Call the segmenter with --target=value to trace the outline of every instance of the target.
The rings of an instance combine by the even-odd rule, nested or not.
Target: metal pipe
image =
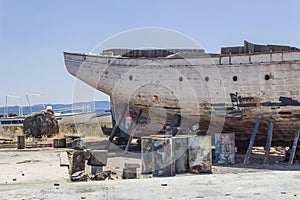
[[[30,113],[31,115],[33,111],[32,110],[31,103],[30,105],[29,95],[34,96],[43,96],[47,94],[41,93],[26,93],[26,95],[27,101],[30,109]],[[46,109],[45,104],[42,104],[44,109]]]
[[[6,112],[6,117],[8,117],[8,96],[6,96],[6,102],[5,106]]]
[[[32,108],[30,102],[28,93],[26,93],[26,97],[30,110],[30,116],[32,113]]]
[[[4,116],[6,114],[6,117],[8,117],[9,115],[8,111],[9,113],[8,108],[8,98],[19,98],[20,99],[19,114],[20,116],[20,110],[22,110],[21,103],[21,97],[17,96],[10,95],[6,95],[6,100],[5,107],[6,113],[5,112],[4,110]]]
[[[20,102],[19,106],[20,104],[19,109],[19,116],[22,116],[23,114],[23,109],[21,103],[22,105],[22,101],[20,97]]]

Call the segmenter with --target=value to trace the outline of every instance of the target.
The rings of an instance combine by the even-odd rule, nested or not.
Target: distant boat
[[[75,108],[67,110],[66,109],[62,110],[54,110],[56,118],[59,124],[64,124],[81,123],[85,123],[89,121],[91,119],[97,116],[95,112],[85,108],[86,107],[77,107],[79,108]]]
[[[65,124],[80,123],[84,123],[88,121],[94,117],[96,117],[96,113],[94,111],[88,110],[83,107],[81,108],[73,108],[61,110],[54,110],[56,118],[59,124]],[[24,121],[26,117],[31,116],[29,115],[15,115],[11,116],[7,115],[0,118],[0,121],[3,127],[22,127]]]
[[[2,127],[14,127],[23,126],[23,122],[27,115],[23,115],[23,110],[21,106],[19,106],[19,113],[17,114],[9,114],[8,111],[8,98],[15,98],[20,99],[22,98],[18,96],[6,95],[5,104],[5,109],[4,116],[1,117],[0,120]]]
[[[2,127],[18,127],[23,126],[24,119],[28,116],[26,115],[22,115],[24,116],[8,116],[2,117],[1,116],[0,121],[2,125]]]

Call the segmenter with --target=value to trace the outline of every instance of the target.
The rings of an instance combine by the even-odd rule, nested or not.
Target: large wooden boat
[[[162,130],[168,124],[181,127],[178,133],[187,133],[199,121],[200,129],[210,134],[221,132],[234,132],[236,136],[236,143],[242,145],[248,144],[249,139],[254,126],[255,120],[258,115],[262,116],[260,122],[255,144],[264,145],[266,141],[269,121],[275,120],[272,145],[287,145],[293,140],[300,117],[300,49],[294,47],[274,45],[257,45],[245,41],[243,46],[221,48],[221,54],[213,54],[207,53],[202,49],[163,49],[145,50],[113,49],[105,50],[100,54],[64,53],[65,63],[68,71],[74,76],[111,97],[113,114],[120,127],[124,132],[133,133],[138,136],[154,134]]]

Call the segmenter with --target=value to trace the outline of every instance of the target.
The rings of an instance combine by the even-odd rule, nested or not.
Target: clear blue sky
[[[191,37],[201,44],[209,52],[219,52],[220,46],[242,45],[243,40],[264,44],[268,43],[283,44],[300,47],[300,1],[253,0],[249,1],[233,0],[222,1],[212,0],[207,1],[195,0],[178,1],[160,0],[143,1],[139,0],[125,0],[121,1],[111,0],[96,1],[88,0],[84,1],[68,0],[0,0],[0,64],[1,68],[0,87],[0,106],[4,105],[6,95],[17,95],[23,97],[22,103],[26,105],[25,92],[34,92],[47,93],[46,97],[32,97],[32,103],[72,103],[72,96],[75,79],[66,71],[63,59],[63,52],[89,52],[98,44],[113,35],[133,28],[150,27],[159,27],[173,29]],[[108,100],[108,98],[96,91],[96,100]],[[19,100],[10,100],[12,104],[17,104]]]

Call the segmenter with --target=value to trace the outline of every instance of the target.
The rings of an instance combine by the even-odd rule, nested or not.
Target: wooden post
[[[297,126],[295,137],[293,143],[292,149],[290,155],[288,165],[290,166],[292,165],[295,154],[296,149],[299,137],[299,132],[300,128],[298,127]]]
[[[137,114],[137,118],[136,120],[133,128],[130,133],[128,141],[125,149],[125,153],[127,153],[129,149],[129,147],[132,141],[136,128],[139,122],[139,120],[141,116],[143,110],[141,109],[140,108],[138,115]]]
[[[264,159],[263,164],[267,164],[268,162],[270,151],[271,144],[272,140],[272,136],[274,123],[274,120],[270,120],[270,122],[268,130],[268,136],[266,144],[265,155]]]
[[[114,126],[109,138],[109,142],[108,140],[105,146],[105,149],[108,149],[113,140],[117,130],[120,124],[124,118],[126,110],[127,110],[128,105],[126,104],[125,104],[120,116],[118,117],[120,118],[116,119],[116,123],[115,126]]]
[[[256,135],[259,124],[261,117],[259,114],[256,119],[255,125],[253,131],[251,135],[251,137],[247,151],[243,164],[246,165],[247,165],[250,157],[250,155],[252,151],[252,149]]]

